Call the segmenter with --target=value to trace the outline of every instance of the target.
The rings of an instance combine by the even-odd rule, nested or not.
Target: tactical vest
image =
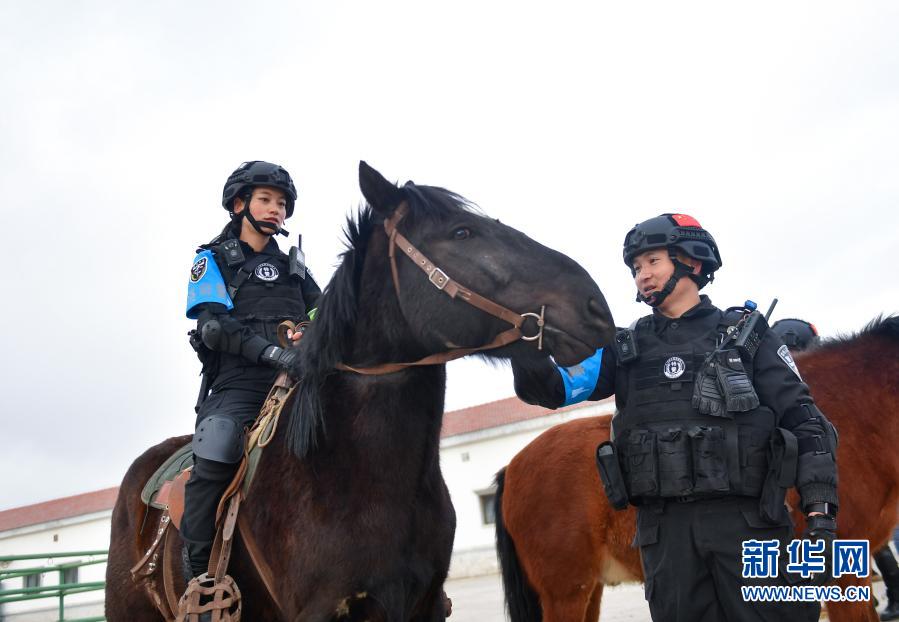
[[[307,319],[307,307],[298,277],[289,275],[288,257],[284,254],[256,256],[239,265],[228,267],[221,258],[220,253],[215,253],[215,259],[229,288],[236,282],[241,283],[232,298],[234,307],[231,312],[232,317],[272,343],[278,344],[277,327],[283,320],[290,320],[297,322]],[[234,385],[234,380],[239,377],[241,386],[249,384],[258,385],[260,390],[268,390],[278,371],[253,363],[240,356],[220,352],[214,388],[227,384]],[[245,271],[246,279],[234,280],[240,268],[251,268]]]
[[[299,277],[290,276],[287,255],[265,255],[263,260],[255,266],[246,281],[241,284],[232,300],[234,307],[230,315],[272,342],[277,344],[277,327],[280,322],[288,319],[296,322],[306,318],[306,305],[299,282]],[[220,265],[224,278],[230,283],[238,267],[230,268]]]
[[[639,355],[637,360],[620,366],[616,376],[626,384],[626,402],[615,419],[615,442],[631,502],[637,504],[664,498],[690,499],[736,495],[759,497],[768,468],[768,445],[777,421],[773,412],[764,405],[743,413],[727,413],[723,416],[702,415],[692,407],[694,380],[707,355],[715,349],[729,323],[725,320],[707,334],[683,344],[672,345],[664,342],[653,332],[651,317],[638,321],[635,331]],[[751,361],[744,361],[751,379]]]

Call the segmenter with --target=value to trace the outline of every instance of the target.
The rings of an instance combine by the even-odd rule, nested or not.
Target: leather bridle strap
[[[383,224],[389,240],[388,256],[391,264],[391,272],[396,293],[399,299],[400,289],[396,259],[396,248],[400,249],[407,257],[427,275],[430,282],[438,289],[453,298],[458,298],[479,309],[512,325],[512,328],[500,333],[489,343],[480,347],[466,348],[458,348],[426,357],[417,361],[406,363],[391,363],[362,368],[352,367],[341,363],[337,365],[338,369],[366,375],[378,375],[396,372],[411,366],[435,365],[454,360],[475,352],[497,348],[521,339],[527,341],[538,341],[538,349],[542,349],[545,306],[541,306],[540,314],[531,312],[522,314],[516,313],[476,293],[450,278],[447,274],[432,262],[398,231],[397,225],[408,212],[408,204],[403,201]],[[538,332],[530,337],[522,334],[521,328],[526,317],[533,317],[537,320]]]
[[[524,317],[474,292],[448,277],[445,272],[434,264],[397,230],[397,225],[409,209],[405,202],[399,206],[391,217],[385,221],[384,226],[390,240],[389,256],[395,289],[399,297],[400,291],[398,272],[396,267],[395,248],[398,247],[425,273],[432,284],[452,298],[458,297],[472,305],[519,328],[523,323]]]

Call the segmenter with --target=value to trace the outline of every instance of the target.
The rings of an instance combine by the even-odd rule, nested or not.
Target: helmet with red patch
[[[695,218],[685,214],[672,214],[668,213],[652,218],[636,225],[627,233],[624,241],[623,256],[625,264],[633,271],[633,260],[635,256],[647,251],[660,248],[667,248],[682,252],[687,256],[702,262],[702,275],[697,275],[700,288],[712,280],[714,272],[723,265],[718,248],[711,234],[703,228]]]

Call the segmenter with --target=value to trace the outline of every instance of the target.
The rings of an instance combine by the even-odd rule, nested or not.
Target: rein
[[[454,299],[458,298],[479,309],[512,325],[512,327],[500,333],[490,342],[479,347],[463,348],[455,348],[448,351],[431,355],[413,362],[401,363],[389,363],[368,367],[354,367],[341,363],[337,365],[338,369],[365,375],[379,375],[393,373],[414,366],[438,365],[460,358],[472,353],[504,346],[519,340],[528,341],[537,341],[538,350],[542,350],[545,305],[541,306],[540,312],[517,313],[476,293],[450,278],[444,271],[432,262],[398,231],[397,225],[408,212],[408,204],[404,201],[383,224],[389,240],[389,254],[392,277],[396,294],[399,300],[400,289],[396,259],[397,247],[427,275],[429,281],[438,289]],[[535,318],[538,329],[534,335],[529,336],[522,333],[522,325],[527,317]]]

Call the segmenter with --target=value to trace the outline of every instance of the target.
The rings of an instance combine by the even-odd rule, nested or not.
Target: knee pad
[[[230,464],[238,463],[243,456],[244,442],[244,431],[237,421],[227,416],[213,414],[201,420],[196,429],[192,443],[192,449],[195,456],[208,460]]]

